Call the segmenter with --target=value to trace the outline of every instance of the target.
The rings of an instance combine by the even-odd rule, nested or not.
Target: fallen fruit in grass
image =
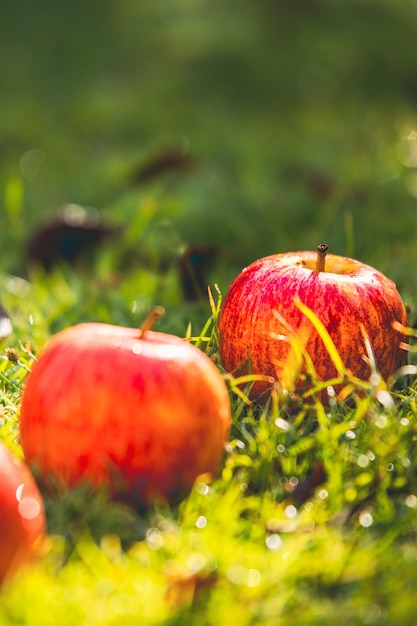
[[[98,211],[92,209],[88,209],[76,204],[68,204],[58,211],[54,217],[33,232],[27,246],[25,263],[29,269],[41,267],[48,272],[61,264],[68,264],[74,267],[82,261],[87,262],[91,261],[91,253],[117,234],[116,229],[104,221]]]
[[[186,494],[199,474],[216,472],[220,464],[231,420],[228,393],[223,377],[209,357],[196,347],[176,336],[151,330],[154,319],[162,312],[157,308],[140,329],[122,327],[98,323],[84,323],[69,328],[53,336],[44,347],[28,376],[21,405],[21,442],[27,461],[43,477],[50,476],[69,488],[85,480],[94,486],[107,485],[113,494],[139,507],[143,507],[160,495],[172,502]]]
[[[4,444],[0,442],[0,584],[13,575],[23,566],[30,563],[40,552],[42,541],[45,535],[46,526],[43,501],[33,477],[25,463],[16,457]]]
[[[362,380],[368,380],[374,366],[385,380],[407,361],[407,354],[400,334],[393,327],[394,321],[407,326],[405,306],[393,282],[374,268],[351,258],[329,254],[327,244],[321,244],[317,250],[272,255],[255,261],[241,272],[230,287],[222,307],[219,320],[220,352],[222,363],[228,372],[251,372],[273,377],[286,389],[291,391],[305,389],[308,384],[306,372],[321,381],[341,379],[346,372]],[[255,382],[251,396],[255,397],[269,388],[266,382]]]

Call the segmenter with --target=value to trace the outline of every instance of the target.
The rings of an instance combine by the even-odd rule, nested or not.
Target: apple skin
[[[368,380],[371,372],[361,324],[369,337],[378,371],[385,380],[407,361],[407,351],[401,347],[402,336],[391,326],[395,320],[407,326],[407,317],[404,304],[393,282],[377,270],[354,259],[330,254],[326,256],[325,271],[316,271],[317,252],[303,251],[271,255],[255,261],[241,272],[231,285],[223,303],[219,318],[219,333],[221,361],[226,371],[244,373],[248,371],[248,356],[251,364],[250,372],[273,377],[279,382],[292,349],[288,341],[278,340],[277,335],[289,335],[283,319],[297,332],[301,324],[308,335],[305,348],[312,360],[319,379],[326,381],[337,376],[337,371],[322,340],[314,327],[296,305],[297,298],[321,320],[330,335],[347,370],[359,379]],[[272,385],[256,381],[251,392],[252,399],[266,392]],[[298,372],[295,376],[294,389],[300,391],[305,387]]]
[[[72,487],[84,481],[94,486],[106,485],[112,495],[142,509],[155,498],[163,497],[172,502],[187,494],[199,474],[216,472],[221,462],[231,420],[230,402],[226,385],[218,369],[206,354],[177,336],[149,330],[141,334],[140,330],[99,323],[82,323],[64,330],[49,339],[27,378],[21,405],[21,444],[28,462],[43,477],[49,476],[65,486]]]
[[[4,444],[0,442],[0,580],[0,585],[11,578],[19,569],[35,560],[40,555],[46,531],[46,523],[43,500],[33,477],[27,465],[13,454]]]

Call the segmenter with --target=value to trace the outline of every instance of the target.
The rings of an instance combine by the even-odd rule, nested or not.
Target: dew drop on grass
[[[204,495],[205,496],[209,494],[210,488],[206,483],[201,482],[197,482],[195,485],[195,489],[200,495]]]
[[[362,511],[359,517],[359,522],[362,527],[367,528],[373,525],[373,517],[370,512],[366,511]]]
[[[335,390],[333,386],[328,386],[327,389],[327,393],[329,397],[329,398],[333,398],[337,395],[336,394]]]
[[[369,456],[364,454],[361,454],[358,456],[357,463],[361,468],[365,468],[369,465],[370,461]]]
[[[324,489],[322,489],[318,492],[318,496],[321,500],[325,500],[328,496],[328,491]]]
[[[404,417],[400,419],[400,423],[401,425],[407,427],[405,426],[409,426],[409,422],[410,423],[408,418]]]
[[[416,508],[417,506],[417,497],[413,494],[409,494],[405,499],[405,504],[410,508]]]
[[[351,430],[347,430],[345,434],[346,438],[352,440],[356,438],[356,434]]]
[[[275,425],[279,428],[284,431],[288,431],[290,427],[288,422],[285,420],[281,418],[277,418],[275,421]]]
[[[288,505],[285,509],[285,515],[290,519],[294,519],[297,515],[298,512],[296,507],[293,505]]]
[[[377,399],[384,407],[388,409],[392,409],[394,406],[394,402],[392,397],[388,391],[384,390],[378,390],[376,394]]]
[[[392,472],[394,469],[394,464],[392,463],[388,463],[386,467],[386,468],[388,472]]]
[[[206,527],[207,523],[207,520],[205,516],[200,515],[197,519],[196,524],[195,524],[197,528],[201,529]]]
[[[276,533],[271,533],[273,534],[268,535],[266,539],[266,544],[267,548],[274,551],[274,550],[278,550],[282,545],[282,541],[280,535]]]
[[[146,533],[146,543],[151,550],[157,550],[162,547],[164,541],[163,537],[160,532],[158,528],[150,528]]]
[[[226,445],[226,450],[228,453],[232,453],[237,449],[241,450],[245,449],[245,443],[239,439],[235,439],[231,441]]]

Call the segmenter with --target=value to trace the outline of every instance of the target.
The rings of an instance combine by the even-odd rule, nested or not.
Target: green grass
[[[328,409],[310,398],[287,401],[274,395],[264,407],[248,405],[242,380],[227,377],[234,420],[219,476],[198,479],[191,494],[175,508],[161,505],[142,514],[111,501],[105,492],[92,493],[84,485],[70,492],[58,490],[44,494],[50,535],[44,556],[36,566],[18,575],[3,591],[0,606],[0,623],[9,624],[95,624],[228,624],[231,618],[240,624],[333,624],[337,613],[342,624],[412,624],[415,590],[417,482],[417,421],[414,375],[397,380],[388,399],[380,382],[362,384],[354,405],[331,403]],[[18,422],[20,391],[34,357],[27,343],[13,346],[20,357],[9,359],[7,350],[1,363],[3,415],[1,438],[19,455]],[[218,362],[216,326],[217,302],[201,336],[193,338]],[[53,291],[63,288],[62,276]]]
[[[216,329],[217,300],[244,265],[270,253],[314,248],[325,240],[333,253],[353,256],[378,268],[394,280],[410,311],[410,325],[415,326],[417,312],[416,165],[416,79],[417,3],[386,0],[244,1],[103,2],[75,0],[63,8],[48,0],[35,3],[25,0],[3,9],[0,45],[0,211],[0,300],[12,320],[14,333],[0,344],[0,438],[19,456],[19,412],[21,393],[28,369],[50,335],[70,325],[87,319],[137,327],[151,307],[159,303],[167,311],[158,328],[193,339],[219,365]],[[417,554],[417,375],[413,368],[390,387],[390,402],[377,384],[365,384],[354,405],[312,403],[301,397],[291,406],[276,396],[264,407],[251,407],[245,400],[245,383],[226,376],[233,413],[232,429],[220,473],[207,484],[202,480],[178,507],[153,509],[142,515],[86,488],[44,494],[49,528],[48,544],[41,562],[12,581],[0,595],[0,625],[77,624],[86,626],[268,624],[414,625]],[[67,202],[96,207],[118,231],[116,238],[77,267],[58,266],[51,275],[25,266],[24,256],[29,234]],[[218,253],[205,278],[215,299],[184,300],[177,262],[185,246],[217,246]],[[172,145],[190,158],[190,169],[165,173],[145,183],[132,183],[132,173]]]

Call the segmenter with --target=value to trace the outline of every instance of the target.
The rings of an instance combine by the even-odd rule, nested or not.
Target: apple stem
[[[149,313],[139,328],[141,338],[149,330],[153,327],[158,320],[164,315],[165,311],[162,306],[155,306]]]
[[[321,272],[325,270],[325,258],[329,250],[329,246],[327,244],[323,243],[318,245],[317,249],[316,270],[317,272]]]

